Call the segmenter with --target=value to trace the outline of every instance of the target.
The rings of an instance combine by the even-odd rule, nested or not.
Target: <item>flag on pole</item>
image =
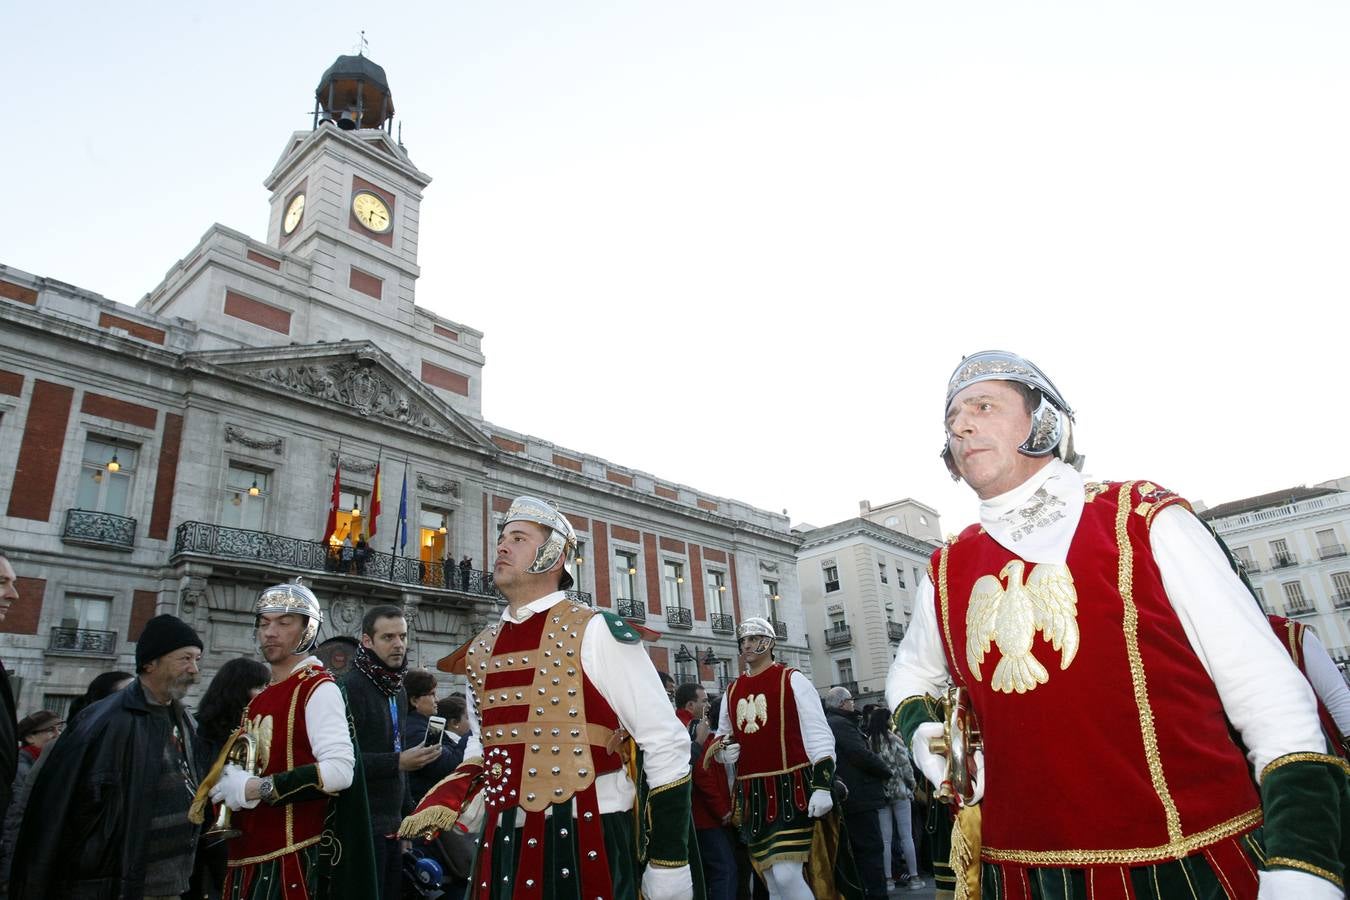
[[[338,525],[337,519],[340,500],[340,456],[334,476],[332,491],[323,541],[328,543],[334,535]]]
[[[396,543],[399,555],[403,554],[406,549],[407,537],[407,467],[405,463],[405,472],[403,477],[400,502],[398,515],[399,521],[399,530],[396,534]]]
[[[377,459],[377,466],[375,471],[373,488],[368,520],[368,537],[373,539],[377,530],[378,519],[381,509],[381,465]]]

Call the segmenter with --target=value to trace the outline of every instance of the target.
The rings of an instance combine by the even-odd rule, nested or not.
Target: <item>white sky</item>
[[[1350,215],[1350,7],[1340,2],[963,3],[915,2],[485,2],[220,4],[24,4],[0,14],[6,138],[0,146],[7,214],[0,216],[0,262],[136,303],[215,221],[265,238],[268,196],[261,185],[294,130],[308,129],[318,76],[366,30],[369,56],[387,70],[411,159],[434,178],[422,205],[420,304],[485,332],[484,414],[492,422],[820,525],[857,515],[857,501],[915,497],[938,507],[950,532],[974,517],[974,495],[949,481],[938,459],[944,381],[963,354],[993,346],[1020,350],[1044,368],[1078,409],[1078,441],[1096,477],[1146,477],[1208,504],[1350,474],[1345,373]],[[550,400],[540,401],[539,378],[559,381]]]

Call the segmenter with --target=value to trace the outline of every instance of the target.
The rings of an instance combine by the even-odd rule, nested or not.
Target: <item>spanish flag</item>
[[[381,506],[381,466],[377,460],[368,521],[368,537],[375,537]]]

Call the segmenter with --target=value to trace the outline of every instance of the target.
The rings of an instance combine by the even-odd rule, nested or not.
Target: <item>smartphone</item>
[[[441,743],[446,723],[445,717],[433,715],[428,718],[429,724],[423,745],[428,747],[437,746]]]

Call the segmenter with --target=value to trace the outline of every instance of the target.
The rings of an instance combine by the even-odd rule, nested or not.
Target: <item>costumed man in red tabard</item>
[[[323,614],[315,595],[298,579],[263,590],[255,604],[256,630],[262,654],[272,671],[272,682],[247,705],[240,728],[227,743],[210,774],[202,781],[190,815],[199,819],[207,812],[206,797],[233,810],[230,826],[240,832],[228,842],[228,867],[223,896],[235,900],[330,900],[378,897],[369,813],[345,700],[338,685],[313,652]],[[246,734],[256,741],[256,768],[249,772],[233,761],[232,749]]]
[[[426,836],[453,826],[484,830],[468,886],[471,900],[638,899],[673,900],[702,896],[701,880],[693,875],[689,737],[677,719],[636,629],[620,618],[568,599],[578,540],[568,520],[552,503],[521,496],[507,510],[499,536],[493,573],[495,586],[509,602],[500,619],[437,665],[450,672],[462,661],[467,673],[470,734],[462,765],[428,792],[399,830],[404,837]]]
[[[1277,637],[1314,690],[1318,703],[1318,713],[1325,733],[1335,752],[1343,758],[1350,759],[1350,749],[1346,737],[1350,732],[1350,689],[1340,671],[1313,630],[1304,624],[1281,616],[1269,615],[1268,620]]]
[[[745,670],[728,687],[722,699],[714,750],[717,760],[736,769],[735,803],[742,835],[748,847],[752,864],[763,878],[773,900],[810,900],[814,895],[803,870],[811,855],[816,818],[827,815],[833,807],[831,788],[835,767],[835,743],[818,693],[804,674],[773,659],[777,636],[773,624],[761,617],[748,617],[737,626],[738,647]]]
[[[943,782],[946,761],[928,743],[942,732],[933,708],[949,680],[967,691],[983,737],[974,794],[981,812],[978,884],[987,898],[1209,898],[1308,900],[1343,897],[1340,814],[1346,779],[1339,758],[1327,755],[1311,689],[1287,657],[1213,538],[1180,497],[1148,481],[1084,483],[1071,439],[1072,409],[1040,369],[1011,352],[987,351],[965,358],[949,381],[945,406],[947,466],[981,498],[980,520],[935,552],[888,679],[886,696],[917,765],[935,785]]]

